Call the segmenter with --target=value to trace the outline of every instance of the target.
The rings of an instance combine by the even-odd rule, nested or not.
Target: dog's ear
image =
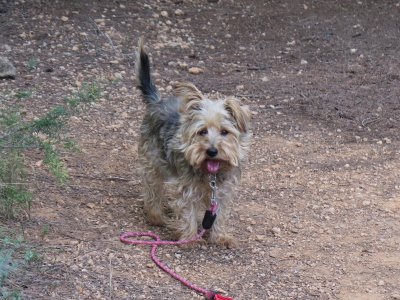
[[[189,83],[185,83],[179,82],[181,83],[176,83],[173,87],[173,94],[177,97],[183,100],[182,107],[185,111],[192,110],[199,110],[200,108],[200,102],[203,98],[203,95],[193,84]]]
[[[238,100],[234,98],[229,98],[225,100],[225,108],[230,114],[233,118],[234,122],[234,125],[238,128],[240,132],[245,133],[250,129],[250,110],[248,106],[242,106]]]

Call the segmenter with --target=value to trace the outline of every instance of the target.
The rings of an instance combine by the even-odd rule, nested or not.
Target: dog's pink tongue
[[[218,171],[220,167],[220,162],[216,160],[207,160],[207,165],[206,163],[207,169],[207,170],[209,173],[216,174]]]

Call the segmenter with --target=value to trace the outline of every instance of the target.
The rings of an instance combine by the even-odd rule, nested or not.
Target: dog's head
[[[188,163],[195,168],[207,173],[215,174],[224,171],[233,167],[238,167],[243,158],[248,144],[250,121],[250,112],[247,106],[242,106],[237,99],[232,98],[212,100],[204,97],[200,91],[193,85],[189,83],[180,83],[175,86],[174,93],[182,101],[181,105],[182,127],[182,150]]]

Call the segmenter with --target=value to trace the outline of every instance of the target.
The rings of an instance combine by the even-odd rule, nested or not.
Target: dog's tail
[[[139,41],[136,62],[136,75],[138,82],[138,88],[142,91],[143,99],[146,104],[153,103],[160,101],[160,96],[158,91],[152,80],[150,72],[150,61],[148,56],[144,49],[144,45],[143,38],[140,38]]]

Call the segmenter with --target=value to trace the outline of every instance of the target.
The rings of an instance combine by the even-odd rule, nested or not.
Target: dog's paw
[[[229,249],[234,248],[237,246],[237,242],[235,238],[229,235],[219,235],[217,236],[211,236],[209,240],[210,243],[217,244],[217,245],[225,247]]]
[[[156,226],[162,226],[166,224],[166,222],[162,214],[157,213],[153,213],[149,212],[147,214],[147,220],[149,224]]]

